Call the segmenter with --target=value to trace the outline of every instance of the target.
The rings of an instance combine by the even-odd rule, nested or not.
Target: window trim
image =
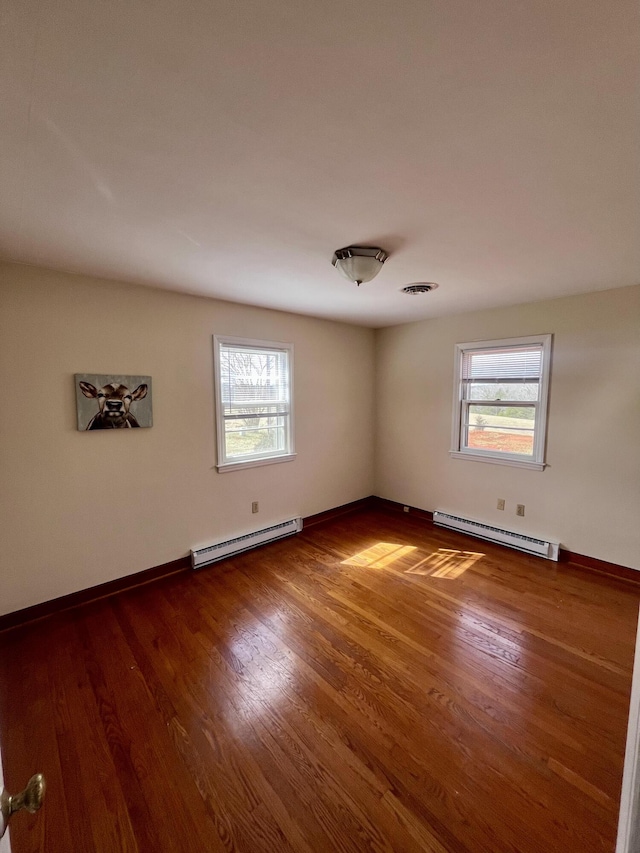
[[[458,459],[497,464],[542,471],[547,465],[545,459],[552,342],[552,334],[543,334],[502,339],[461,343],[455,345],[454,380],[451,457]],[[540,387],[539,400],[534,406],[536,410],[536,420],[541,420],[534,432],[534,445],[532,458],[525,458],[517,454],[509,454],[485,450],[461,449],[462,433],[463,396],[462,363],[465,352],[473,350],[509,348],[539,344],[542,348],[542,372],[540,378]]]
[[[296,458],[295,447],[294,401],[294,344],[290,343],[213,334],[214,366],[215,411],[217,455],[216,466],[219,473],[291,461]],[[287,352],[289,372],[289,449],[284,453],[270,453],[263,456],[225,461],[225,450],[224,439],[225,435],[222,399],[222,386],[220,372],[220,348],[225,345]]]

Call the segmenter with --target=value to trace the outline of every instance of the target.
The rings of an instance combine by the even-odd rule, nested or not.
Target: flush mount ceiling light
[[[379,272],[388,256],[387,252],[378,247],[349,246],[335,251],[332,263],[344,277],[358,285],[372,280]]]
[[[413,295],[430,292],[438,287],[438,284],[434,282],[418,282],[406,286],[401,289],[401,292]]]

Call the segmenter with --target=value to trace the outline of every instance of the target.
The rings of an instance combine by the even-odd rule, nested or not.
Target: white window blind
[[[469,381],[499,382],[504,381],[516,382],[521,381],[538,381],[541,375],[542,359],[542,345],[532,345],[519,347],[488,350],[481,349],[464,351],[462,363],[462,378]]]
[[[261,461],[275,461],[292,453],[292,345],[227,339],[215,337],[218,416],[218,467]]]

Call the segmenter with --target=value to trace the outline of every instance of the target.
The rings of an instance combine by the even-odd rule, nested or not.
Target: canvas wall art
[[[115,375],[111,374],[75,374],[78,431],[87,431],[115,429],[148,428],[152,426],[152,394],[151,377],[147,376]]]

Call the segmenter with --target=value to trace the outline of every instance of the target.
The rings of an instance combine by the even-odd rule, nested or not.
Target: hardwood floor
[[[13,853],[112,853],[333,851],[579,853],[614,850],[636,624],[640,588],[437,529],[418,519],[365,510],[194,574],[180,575],[8,632],[0,637],[0,731],[8,790],[17,791],[34,771],[44,772],[48,783],[47,801],[39,816],[16,815],[12,829]]]

